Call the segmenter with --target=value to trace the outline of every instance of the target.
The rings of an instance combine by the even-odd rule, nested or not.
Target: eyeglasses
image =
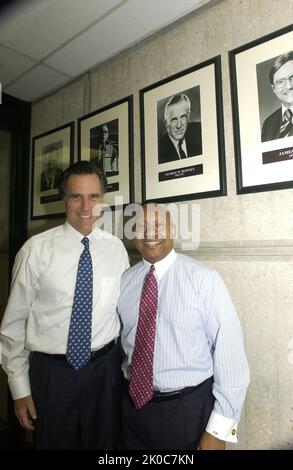
[[[292,75],[286,78],[282,78],[278,80],[273,83],[274,87],[279,90],[284,88],[288,80],[291,86],[293,83],[293,75]]]

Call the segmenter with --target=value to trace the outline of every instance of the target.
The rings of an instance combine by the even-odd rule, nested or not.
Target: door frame
[[[14,260],[17,252],[27,238],[28,212],[29,180],[30,127],[31,117],[31,103],[23,101],[3,93],[2,96],[2,103],[0,106],[0,128],[12,132],[11,147],[11,154],[12,158],[10,168],[9,223],[9,284],[11,279],[11,273]]]

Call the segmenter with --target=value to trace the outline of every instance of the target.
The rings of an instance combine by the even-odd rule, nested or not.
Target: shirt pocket
[[[117,303],[118,299],[119,289],[119,282],[117,278],[112,276],[113,277],[102,277],[101,280],[101,292],[100,294],[101,304],[103,308],[106,308],[106,310],[116,308]]]

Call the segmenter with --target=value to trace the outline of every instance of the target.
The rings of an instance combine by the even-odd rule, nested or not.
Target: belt
[[[177,399],[182,398],[182,397],[187,395],[192,392],[198,388],[198,386],[193,386],[195,387],[187,387],[177,391],[167,392],[153,391],[153,395],[150,401],[151,402],[158,402]],[[128,398],[131,402],[133,405],[133,401],[131,397],[128,392],[128,388],[127,386],[127,391],[126,393]]]
[[[109,352],[116,345],[115,340],[112,340],[112,341],[103,347],[97,350],[91,351],[90,359],[87,363],[93,362],[100,357],[105,354]],[[67,362],[66,355],[64,354],[50,354],[41,352],[40,354],[49,358],[55,360],[63,362]]]
[[[151,402],[158,402],[167,400],[171,400],[181,398],[191,393],[196,390],[206,386],[211,386],[214,377],[210,377],[203,382],[195,386],[186,387],[182,389],[174,391],[168,392],[162,392],[155,390],[153,391],[153,395],[150,401]],[[131,397],[128,392],[129,382],[126,380],[124,380],[125,384],[125,387],[127,396],[133,405],[133,401]]]
[[[154,390],[153,395],[151,401],[156,402],[167,400],[182,398],[182,397],[187,395],[192,392],[198,387],[196,386],[192,386],[194,387],[187,387],[177,391],[166,392],[162,392]]]

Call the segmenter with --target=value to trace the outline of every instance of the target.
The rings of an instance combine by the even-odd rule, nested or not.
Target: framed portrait
[[[226,194],[225,164],[221,83],[221,64],[219,56],[174,75],[140,90],[141,122],[142,182],[142,195],[143,201],[158,201],[165,202],[221,196]]]
[[[133,202],[133,120],[132,116],[133,102],[132,95],[128,97],[79,118],[78,123],[78,160],[90,160],[94,162],[102,168],[107,178],[107,187],[104,202],[113,208],[117,208]]]
[[[32,179],[31,202],[31,219],[43,219],[64,216],[64,203],[59,196],[58,187],[60,176],[63,170],[73,163],[74,147],[74,122],[72,122],[44,133],[33,138],[32,143]]]
[[[293,106],[293,28],[292,25],[231,51],[229,53],[234,130],[237,190],[238,194],[289,188],[293,187],[293,120],[292,116]]]

